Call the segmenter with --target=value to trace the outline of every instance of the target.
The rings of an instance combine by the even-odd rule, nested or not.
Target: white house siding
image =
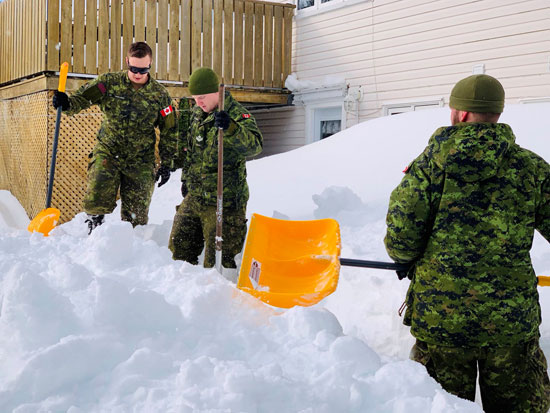
[[[293,33],[293,58],[292,71],[300,81],[322,82],[324,76],[343,76],[351,89],[361,88],[362,94],[359,104],[359,121],[382,116],[384,106],[417,102],[448,100],[450,90],[456,81],[471,74],[474,66],[484,64],[486,73],[497,77],[505,87],[508,103],[534,98],[550,98],[550,0],[365,0],[348,6],[305,17],[295,17]],[[344,123],[349,127],[357,122],[356,112],[350,110]],[[281,134],[269,139],[285,140]],[[270,143],[271,147],[278,148],[278,143]]]

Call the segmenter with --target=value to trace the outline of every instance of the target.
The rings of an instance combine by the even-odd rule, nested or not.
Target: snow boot
[[[93,230],[94,229],[99,226],[104,222],[104,215],[92,215],[88,214],[88,219],[84,220],[88,225],[89,230],[88,235],[90,235]]]

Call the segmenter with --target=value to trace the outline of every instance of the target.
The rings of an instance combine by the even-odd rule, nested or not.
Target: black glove
[[[407,263],[409,264],[402,264],[409,266],[401,270],[396,270],[397,275],[399,280],[401,280],[405,278],[410,278],[408,279],[412,280],[413,270],[414,267],[412,263]]]
[[[67,110],[70,108],[70,104],[68,96],[65,92],[55,91],[53,96],[52,103],[53,107],[56,109],[59,107],[61,107],[63,111]]]
[[[231,119],[229,115],[226,111],[219,111],[214,113],[214,119],[215,119],[214,123],[217,128],[221,128],[226,131],[229,127],[232,120]]]
[[[185,181],[182,181],[181,190],[182,195],[185,199],[185,197],[188,193],[188,189]]]
[[[169,167],[165,165],[161,165],[157,171],[155,177],[155,181],[158,181],[160,177],[160,182],[158,183],[158,187],[160,187],[166,183],[169,179],[170,177],[171,171]]]

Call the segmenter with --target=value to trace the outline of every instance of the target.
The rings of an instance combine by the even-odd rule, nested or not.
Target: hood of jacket
[[[443,169],[447,175],[456,179],[467,182],[474,182],[488,179],[496,175],[505,156],[515,142],[515,137],[509,125],[501,123],[459,123],[453,126],[438,129],[430,139],[427,150],[429,156],[439,168]]]

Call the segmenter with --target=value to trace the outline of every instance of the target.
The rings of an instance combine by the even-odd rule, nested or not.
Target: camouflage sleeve
[[[537,206],[535,220],[535,224],[536,228],[545,239],[550,243],[550,167],[545,162],[540,170],[544,171],[540,188],[540,195],[537,201]]]
[[[71,116],[80,112],[101,101],[106,92],[108,79],[105,74],[99,76],[95,79],[83,85],[69,97],[70,107],[67,111],[64,111],[67,115]]]
[[[182,168],[182,181],[188,167],[187,160],[187,152],[189,143],[188,140],[191,112],[191,106],[189,100],[183,97],[180,101],[178,108],[178,132],[177,153],[174,159],[174,169]]]
[[[174,170],[174,160],[177,154],[178,130],[178,124],[176,114],[172,100],[167,91],[162,102],[162,109],[159,111],[157,124],[159,129],[160,135],[159,143],[158,147],[161,164],[170,166]]]
[[[228,129],[224,133],[224,149],[235,151],[246,157],[258,155],[263,150],[263,138],[261,133],[253,116],[246,112],[238,112],[234,113],[229,113],[233,121]]]
[[[413,262],[422,255],[431,231],[432,225],[431,196],[430,192],[432,188],[429,175],[424,167],[428,165],[422,154],[407,168],[405,176],[400,183],[393,191],[391,195],[386,220],[387,230],[384,242],[389,255],[395,262],[404,263]]]

